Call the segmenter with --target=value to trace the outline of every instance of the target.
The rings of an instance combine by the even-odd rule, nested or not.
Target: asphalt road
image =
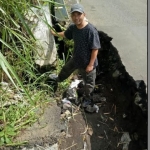
[[[106,32],[109,36],[113,37],[112,44],[117,48],[122,60],[122,61],[130,75],[136,80],[144,80],[147,86],[147,0],[92,0],[81,0],[80,3],[84,6],[87,19],[93,24],[98,28],[96,29]]]

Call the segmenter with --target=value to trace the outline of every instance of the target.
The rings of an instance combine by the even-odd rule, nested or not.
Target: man
[[[62,32],[58,32],[57,35],[52,29],[51,31],[54,36],[60,36],[66,38],[70,40],[73,39],[74,43],[74,49],[72,58],[64,65],[57,78],[57,82],[61,82],[67,78],[77,69],[78,69],[83,78],[85,84],[84,89],[85,104],[89,104],[91,101],[91,94],[93,91],[95,85],[96,71],[96,67],[98,64],[97,58],[98,50],[101,47],[100,44],[98,33],[95,27],[91,24],[86,21],[83,6],[79,4],[75,4],[73,5],[72,5],[70,13],[71,13],[71,18],[73,22],[74,23],[70,25],[66,31]]]

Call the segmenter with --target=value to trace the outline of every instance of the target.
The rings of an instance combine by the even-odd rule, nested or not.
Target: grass
[[[8,93],[8,91],[4,89],[1,89],[2,92],[0,98],[0,108],[1,106],[0,113],[0,122],[1,126],[0,130],[0,143],[1,147],[3,145],[7,146],[12,144],[13,145],[14,144],[13,140],[15,136],[19,133],[21,129],[26,128],[28,124],[29,125],[35,122],[41,111],[42,114],[42,109],[38,109],[44,107],[46,103],[50,102],[50,97],[47,96],[45,92],[46,91],[37,91],[36,89],[32,91],[29,92],[30,96],[32,93],[32,98],[31,96],[32,101],[29,100],[25,93],[20,92],[20,93],[15,94],[14,90],[11,91],[11,93]],[[13,100],[16,96],[18,97],[15,101],[15,103],[13,103],[14,100]],[[44,100],[43,98],[44,96]],[[10,105],[9,103],[10,101]]]
[[[35,68],[34,55],[36,52],[35,44],[36,40],[31,30],[31,27],[26,23],[24,14],[26,13],[31,6],[41,9],[41,6],[47,4],[54,3],[54,1],[46,0],[41,1],[37,0],[8,0],[6,1],[0,0],[0,24],[1,28],[0,33],[0,81],[1,79],[0,86],[0,146],[14,146],[26,143],[23,141],[20,143],[15,143],[14,140],[15,136],[23,129],[29,125],[34,123],[39,115],[43,113],[43,109],[47,103],[51,102],[52,87],[45,84],[44,81],[46,78],[48,72],[43,74],[39,74]],[[69,85],[69,80],[64,81],[66,82],[61,83],[59,88],[64,89]],[[57,67],[57,71],[61,71],[60,70],[62,66],[66,62],[59,60]],[[44,20],[39,16],[35,14],[37,18],[41,19],[49,28],[52,28],[48,23],[46,19]],[[4,84],[8,83],[8,85]]]

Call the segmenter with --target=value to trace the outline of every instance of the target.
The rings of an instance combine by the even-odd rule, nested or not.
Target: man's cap
[[[77,12],[84,13],[84,9],[82,5],[78,4],[75,4],[71,6],[71,10],[70,13],[72,13],[76,11]]]

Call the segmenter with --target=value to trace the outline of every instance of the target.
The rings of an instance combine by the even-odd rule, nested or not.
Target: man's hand
[[[86,71],[87,73],[93,70],[94,66],[95,65],[93,65],[96,59],[98,53],[98,49],[93,49],[91,54],[91,58],[89,63],[87,67],[86,66]]]
[[[55,30],[56,29],[52,30],[51,28],[50,32],[51,30],[52,35],[59,37],[65,38],[64,33],[64,31],[60,32],[54,32]]]
[[[86,72],[88,73],[93,70],[93,67],[95,66],[90,66],[89,64],[86,68]]]
[[[56,36],[56,34],[52,29],[50,30],[52,35]]]

